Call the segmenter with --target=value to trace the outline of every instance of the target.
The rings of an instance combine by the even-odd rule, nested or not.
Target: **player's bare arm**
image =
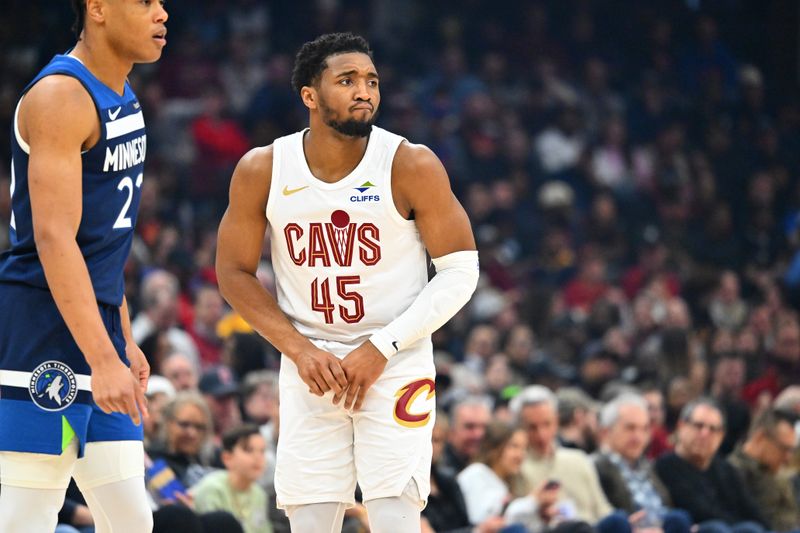
[[[24,98],[20,106],[19,117],[20,134],[30,146],[29,184],[35,244],[54,300],[70,331],[92,370],[92,392],[94,400],[103,411],[127,413],[138,426],[141,421],[137,404],[144,405],[144,396],[132,374],[119,358],[102,322],[87,267],[76,240],[82,214],[82,170],[81,151],[93,145],[100,136],[99,122],[92,99],[76,79],[64,76],[50,76],[37,83]]]
[[[436,258],[458,251],[475,250],[476,246],[467,214],[453,193],[446,170],[438,158],[428,147],[404,142],[399,147],[394,160],[392,186],[396,207],[401,215],[408,219],[413,216],[422,240],[430,256]]]
[[[126,346],[126,356],[130,363],[130,369],[131,373],[137,380],[142,393],[146,395],[147,385],[151,371],[150,366],[144,354],[133,338],[130,316],[126,297],[124,295],[120,311],[121,323]],[[140,405],[143,409],[143,414],[149,417],[145,396],[145,404]]]
[[[431,257],[435,259],[457,252],[474,251],[476,247],[470,224],[466,213],[452,192],[446,170],[432,151],[424,146],[403,142],[399,147],[394,159],[392,171],[392,190],[398,212],[406,219],[413,217],[422,240]],[[388,362],[385,354],[369,340],[349,354],[341,363],[349,382],[344,404],[348,408],[360,409],[367,391],[378,378]]]
[[[231,305],[254,329],[297,365],[299,374],[312,393],[320,396],[330,390],[339,395],[347,383],[338,357],[319,349],[297,331],[279,307],[274,297],[264,289],[256,277],[256,272],[261,255],[264,235],[267,228],[266,209],[272,172],[272,146],[254,149],[244,156],[235,169],[231,182],[229,205],[219,227],[216,264],[220,290],[223,296]]]

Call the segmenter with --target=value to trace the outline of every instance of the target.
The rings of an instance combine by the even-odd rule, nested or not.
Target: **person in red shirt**
[[[606,260],[589,247],[584,253],[584,257],[580,264],[580,269],[577,276],[570,281],[563,290],[563,299],[565,304],[569,309],[580,310],[588,313],[594,303],[606,294],[611,287],[606,279]]]
[[[743,399],[752,407],[771,400],[789,385],[800,383],[800,325],[794,316],[779,317],[774,328],[774,343],[770,352],[770,364],[761,376],[750,382],[745,386],[742,395]]]

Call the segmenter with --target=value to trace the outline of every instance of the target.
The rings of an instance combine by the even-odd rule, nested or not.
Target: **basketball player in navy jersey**
[[[123,267],[130,250],[143,177],[146,140],[141,108],[126,79],[134,63],[156,62],[165,44],[167,13],[159,0],[73,0],[79,42],[68,54],[56,56],[25,89],[16,109],[12,139],[11,249],[0,255],[0,529],[4,533],[53,532],[70,477],[75,477],[92,513],[97,533],[151,532],[152,520],[144,486],[141,416],[146,415],[144,392],[149,372],[144,356],[132,340],[124,292]]]
[[[468,217],[451,190],[448,177],[438,158],[428,149],[373,125],[380,102],[379,80],[367,41],[351,34],[328,34],[304,45],[297,55],[292,83],[309,112],[309,128],[251,151],[241,160],[231,180],[230,203],[219,229],[217,270],[221,291],[234,308],[262,335],[282,352],[280,379],[280,428],[275,479],[278,505],[287,511],[293,533],[332,532],[341,529],[344,510],[353,505],[356,482],[360,485],[373,533],[419,533],[421,513],[429,492],[435,376],[430,335],[468,302],[478,280],[478,256]],[[265,230],[269,230],[278,301],[263,289],[256,277]],[[428,281],[426,251],[432,259],[437,274]]]

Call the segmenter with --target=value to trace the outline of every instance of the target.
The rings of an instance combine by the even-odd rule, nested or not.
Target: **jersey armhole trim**
[[[19,130],[18,119],[19,111],[24,95],[19,99],[16,107],[14,115],[14,132],[16,140],[21,149],[27,154],[30,155],[30,147],[28,144],[22,137]]]
[[[95,144],[86,150],[81,151],[82,156],[90,152],[105,140],[107,136],[106,127],[103,121],[99,105],[89,88],[78,76],[71,72],[65,71],[55,70],[44,75],[34,81],[25,91],[19,99],[14,114],[14,131],[16,140],[22,150],[28,155],[30,155],[30,147],[28,143],[24,141],[19,131],[18,120],[19,109],[23,100],[27,93],[34,85],[46,77],[53,75],[61,75],[71,77],[80,83],[86,92],[90,97],[94,106],[100,129],[100,136]],[[80,60],[73,58],[81,64]]]

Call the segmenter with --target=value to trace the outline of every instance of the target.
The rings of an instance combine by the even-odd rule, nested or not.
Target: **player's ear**
[[[300,95],[303,102],[306,107],[310,109],[317,109],[318,105],[318,94],[316,90],[313,86],[303,86],[300,91]]]
[[[86,0],[86,18],[93,21],[96,23],[100,23],[105,22],[108,0]]]

